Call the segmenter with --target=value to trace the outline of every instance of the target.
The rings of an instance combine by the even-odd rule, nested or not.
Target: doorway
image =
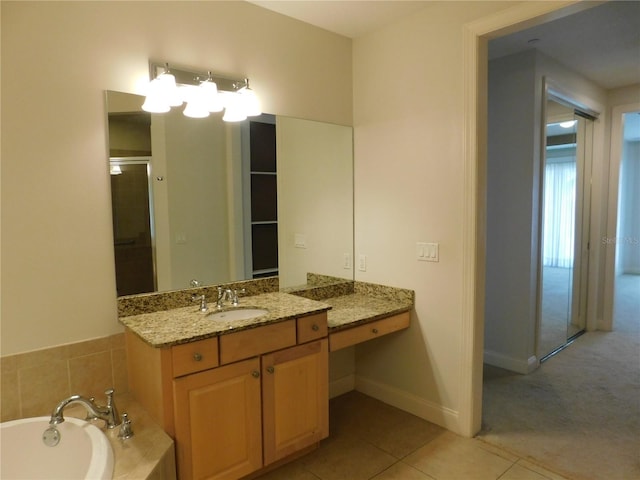
[[[110,157],[110,172],[112,199],[112,212],[117,293],[118,296],[152,292],[156,290],[156,277],[154,255],[154,242],[153,205],[151,191],[150,162],[152,157]]]
[[[636,331],[640,322],[640,266],[640,224],[637,220],[640,216],[640,111],[629,111],[622,114],[622,133],[619,139],[621,143],[619,173],[618,177],[617,226],[615,238],[607,237],[604,241],[610,246],[615,245],[615,272],[613,286],[614,291],[613,314],[613,329],[627,331]]]
[[[539,328],[537,355],[541,363],[563,348],[585,331],[586,325],[590,214],[593,118],[551,92],[547,92],[545,108],[545,146],[543,153],[541,179],[542,191],[540,259],[539,272]]]

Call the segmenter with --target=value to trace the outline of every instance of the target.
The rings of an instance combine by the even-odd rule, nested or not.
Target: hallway
[[[640,372],[638,358],[640,347],[640,275],[621,275],[616,280],[614,332],[588,332],[529,375],[522,375],[486,365],[484,371],[483,430],[479,436],[482,440],[535,460],[573,479],[592,479],[623,480],[640,478]]]

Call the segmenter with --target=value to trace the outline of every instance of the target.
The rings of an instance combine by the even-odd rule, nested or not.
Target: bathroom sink
[[[207,317],[212,320],[223,320],[227,321],[242,320],[246,320],[258,317],[266,314],[269,312],[267,310],[258,308],[240,308],[236,309],[209,313]]]

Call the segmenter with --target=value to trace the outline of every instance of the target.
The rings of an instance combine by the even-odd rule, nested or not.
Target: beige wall
[[[416,290],[416,313],[407,332],[358,347],[356,354],[357,387],[456,431],[465,430],[460,424],[462,363],[463,325],[462,321],[463,257],[464,113],[465,98],[463,28],[466,23],[510,6],[503,2],[437,2],[420,12],[354,42],[354,98],[356,259],[360,253],[367,255],[367,272],[356,271],[356,279]],[[439,242],[440,262],[433,263],[416,261],[416,242]]]
[[[220,74],[249,76],[253,88],[260,94],[265,112],[349,125],[352,121],[351,40],[242,2],[1,2],[2,14],[2,354],[6,355],[110,335],[122,331],[117,321],[104,99],[106,89],[140,94],[138,84],[147,77],[149,58],[194,68],[211,69]]]
[[[278,202],[279,278],[281,288],[305,284],[307,272],[352,279],[352,268],[344,269],[344,254],[353,254],[353,143],[351,127],[282,117],[277,117]],[[303,235],[306,243],[306,248],[296,248],[295,243],[296,235]]]

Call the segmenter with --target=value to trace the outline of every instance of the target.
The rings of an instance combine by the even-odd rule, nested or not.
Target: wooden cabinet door
[[[311,445],[328,436],[328,343],[326,339],[300,345],[262,356],[264,465],[267,465],[301,449]]]
[[[179,479],[184,480],[216,479],[237,479],[262,467],[260,364],[259,357],[174,379],[174,398],[175,434]]]

